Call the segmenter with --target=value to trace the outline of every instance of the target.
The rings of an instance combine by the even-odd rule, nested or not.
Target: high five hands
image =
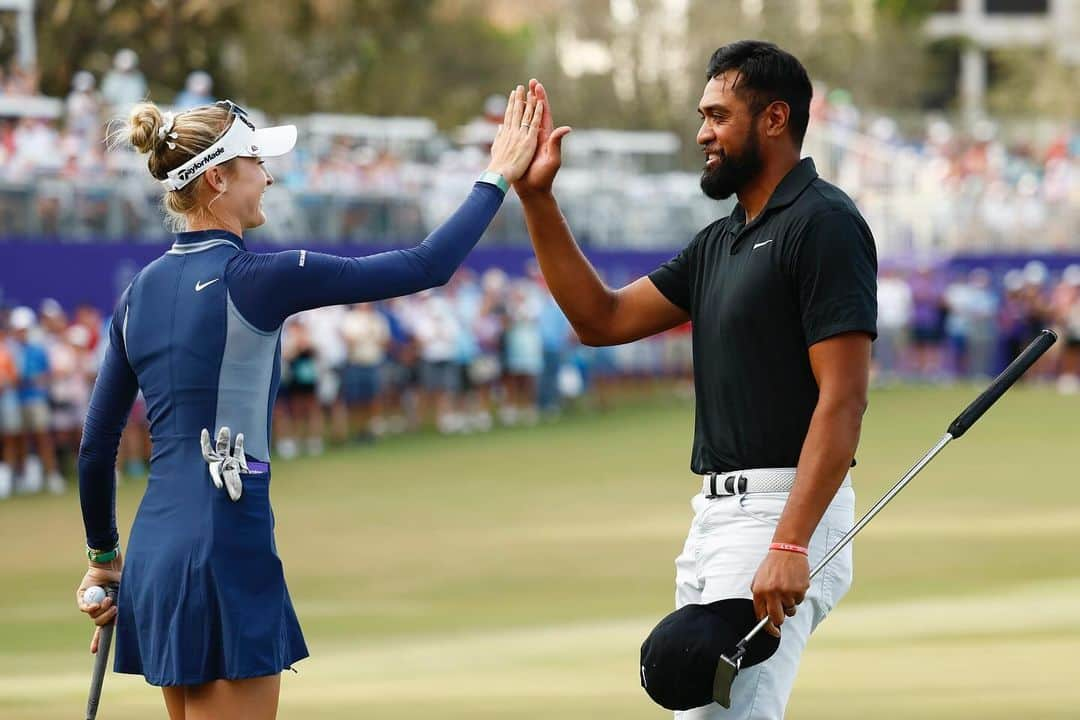
[[[550,192],[554,178],[561,164],[561,140],[571,129],[567,127],[554,128],[546,90],[536,79],[531,79],[527,90],[521,84],[510,94],[502,123],[499,127],[491,149],[491,162],[487,170],[501,174],[515,189],[520,197],[538,193]]]

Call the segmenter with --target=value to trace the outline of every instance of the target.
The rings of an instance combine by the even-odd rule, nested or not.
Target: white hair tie
[[[172,140],[178,139],[178,133],[174,132],[173,128],[175,121],[175,114],[171,112],[165,112],[162,117],[162,125],[158,129],[158,134],[159,140],[166,140],[166,144],[169,149],[176,149],[176,144],[165,139],[168,138]]]
[[[172,130],[175,120],[175,114],[171,112],[165,112],[162,116],[162,124],[158,131],[159,138],[163,139]]]

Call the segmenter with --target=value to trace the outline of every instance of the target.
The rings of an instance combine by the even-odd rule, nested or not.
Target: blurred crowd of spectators
[[[430,430],[446,434],[485,432],[498,425],[530,425],[557,418],[565,409],[583,406],[605,408],[627,392],[658,387],[690,392],[692,368],[690,326],[686,325],[656,337],[613,348],[582,347],[534,267],[521,277],[511,277],[494,268],[478,275],[464,268],[443,288],[382,303],[325,308],[292,316],[283,330],[281,387],[274,413],[275,458],[322,453],[326,444],[367,444],[389,433]],[[1028,376],[1036,382],[1052,383],[1062,394],[1080,393],[1080,265],[1069,265],[1059,274],[1034,261],[998,275],[981,268],[958,272],[942,266],[883,267],[879,283],[879,336],[873,347],[875,384],[885,386],[904,381],[948,383],[983,379],[999,372],[1043,328],[1055,328],[1062,339]],[[81,426],[109,324],[93,307],[79,306],[70,313],[49,299],[36,310],[24,306],[0,312],[0,499],[13,493],[64,492],[73,471]],[[151,448],[144,405],[140,397],[122,438],[118,466],[127,477],[144,476]]]
[[[88,173],[105,176],[119,172],[123,168],[108,160],[105,142],[109,121],[120,117],[134,104],[148,97],[147,81],[140,68],[137,54],[129,49],[123,49],[115,54],[112,67],[102,78],[100,87],[94,74],[85,70],[75,71],[59,117],[51,117],[47,110],[0,117],[0,179],[17,181],[51,175],[71,177]],[[172,101],[172,106],[182,109],[213,102],[211,77],[204,71],[195,71],[188,76],[185,87]],[[36,72],[15,65],[0,77],[0,96],[31,98],[39,95]]]
[[[64,469],[73,467],[93,379],[96,375],[101,350],[102,320],[100,313],[90,306],[80,306],[69,316],[58,303],[47,299],[37,313],[25,305],[0,313],[0,499],[14,492],[35,493],[47,489],[54,493],[63,493],[67,486]]]
[[[805,151],[814,157],[822,174],[852,195],[877,235],[887,236],[889,254],[895,255],[947,250],[953,253],[967,249],[996,250],[1023,247],[1051,250],[1077,247],[1080,220],[1080,125],[1065,123],[1030,123],[1022,133],[1009,133],[990,120],[980,121],[964,133],[942,117],[920,115],[906,133],[899,118],[860,111],[845,91],[821,89],[815,94]]]
[[[987,120],[963,132],[943,118],[920,116],[912,122],[859,109],[844,90],[821,87],[816,91],[805,151],[817,160],[820,173],[852,194],[869,221],[885,256],[945,250],[1076,247],[1080,227],[1080,127],[1068,122],[1027,127],[1023,133],[1011,133]],[[404,133],[378,139],[360,133],[303,133],[296,153],[270,163],[289,199],[278,198],[274,226],[287,227],[286,234],[365,241],[381,223],[391,225],[388,236],[422,234],[438,222],[447,197],[457,200],[461,190],[456,174],[482,169],[484,133],[492,133],[501,113],[494,104],[460,132],[456,144],[433,129],[420,142]],[[117,194],[116,177],[131,177],[130,202],[152,208],[158,190],[146,176],[144,164],[129,150],[105,151],[106,122],[147,96],[147,83],[134,52],[122,49],[100,81],[87,71],[76,72],[59,117],[0,117],[0,183],[45,183],[38,199],[39,233],[50,234],[75,225],[62,217],[64,206],[78,203],[47,182],[78,177],[82,186],[100,185]],[[691,203],[671,189],[676,186],[696,196],[696,173],[640,173],[631,165],[605,169],[570,165],[560,178],[569,213],[576,212],[575,197],[580,193],[589,198],[589,208],[571,218],[585,240],[605,243],[604,229],[611,228],[617,242],[636,247],[673,247],[684,242],[716,207],[705,202]],[[198,70],[189,76],[184,90],[165,100],[180,109],[214,100],[212,77]],[[339,209],[327,195],[409,199],[413,205],[387,207],[384,220],[373,221],[371,208]],[[137,225],[116,234],[132,238],[161,222],[147,212]],[[660,226],[636,219],[635,208],[642,204]],[[326,216],[337,212],[345,229],[324,226]],[[679,207],[675,217],[666,217],[658,202]],[[105,233],[104,221],[95,226],[90,218],[87,234]],[[399,126],[423,119],[394,119]],[[678,166],[677,151],[671,151],[671,166]],[[604,213],[605,202],[622,210]],[[24,77],[11,84],[28,86]],[[674,221],[684,216],[686,229]],[[587,174],[576,182],[574,172]]]
[[[946,382],[968,379],[983,379],[999,373],[1044,328],[1056,329],[1062,341],[1032,370],[1035,377],[1054,380],[1061,393],[1072,394],[1080,391],[1080,264],[1069,265],[1059,274],[1051,273],[1045,264],[1034,259],[1021,268],[1013,268],[998,276],[983,268],[951,272],[924,265],[909,269],[886,266],[879,277],[879,337],[874,344],[875,374],[879,384],[916,380]]]
[[[607,408],[615,393],[674,383],[676,388],[688,388],[691,370],[689,327],[684,327],[648,340],[617,348],[583,348],[535,271],[513,278],[494,268],[479,276],[464,268],[443,288],[383,303],[325,308],[296,315],[288,320],[282,334],[282,374],[278,401],[274,409],[274,456],[286,459],[302,454],[321,454],[326,444],[370,443],[389,433],[426,430],[447,434],[485,432],[497,425],[531,425],[558,417],[567,406]],[[63,493],[73,472],[81,427],[107,336],[107,322],[92,307],[77,307],[70,317],[55,301],[45,301],[38,310],[22,306],[0,313],[0,497],[46,491]],[[124,476],[145,475],[150,449],[145,406],[140,396],[122,439],[117,465]]]

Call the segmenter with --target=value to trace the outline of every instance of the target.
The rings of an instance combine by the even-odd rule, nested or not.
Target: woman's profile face
[[[237,157],[228,163],[227,168],[221,181],[225,190],[212,199],[208,207],[210,213],[227,222],[232,220],[243,229],[255,228],[265,223],[266,219],[262,206],[262,195],[269,186],[273,184],[273,178],[265,168],[261,158]]]
[[[261,158],[238,157],[234,161],[237,188],[234,200],[236,204],[236,216],[244,229],[254,228],[266,223],[266,218],[262,206],[262,198],[264,191],[274,183],[273,177],[265,167]]]

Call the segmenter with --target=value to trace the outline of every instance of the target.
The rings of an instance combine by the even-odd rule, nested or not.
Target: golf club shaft
[[[922,457],[855,525],[836,544],[810,573],[811,580],[826,566],[828,562],[846,546],[863,527],[868,523],[953,439],[952,434],[946,433],[935,446]]]
[[[845,547],[863,527],[867,524],[954,438],[947,432],[928,453],[924,455],[847,533],[830,549],[822,560],[814,567],[809,576],[811,580],[827,565],[829,561]],[[767,615],[746,635],[740,645],[747,643],[770,622]]]
[[[95,720],[99,706],[104,677],[106,672],[115,623],[115,619],[112,623],[101,627],[97,651],[95,657],[93,670],[86,710],[86,720]],[[113,599],[115,604],[118,589],[117,585],[109,585],[106,589],[106,596]]]
[[[895,497],[950,441],[963,435],[1058,339],[1052,330],[1043,330],[984,391],[953,420],[944,436],[866,513],[854,527],[843,536],[810,573],[811,580],[853,539],[855,535]],[[770,621],[767,615],[739,642],[735,656],[740,658],[747,645]]]

